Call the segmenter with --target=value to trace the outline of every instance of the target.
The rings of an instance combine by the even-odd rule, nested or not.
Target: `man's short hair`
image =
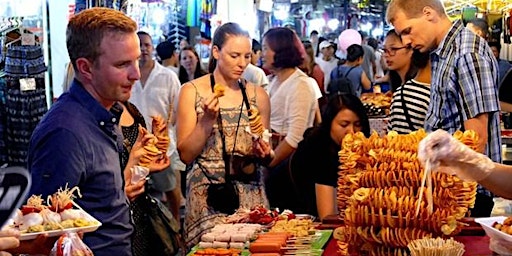
[[[76,60],[80,58],[85,58],[94,63],[102,53],[101,48],[102,38],[123,35],[130,33],[135,33],[137,30],[137,25],[132,19],[121,12],[110,8],[95,7],[87,9],[72,17],[68,24],[66,34],[66,41],[68,53],[72,64],[76,71]]]
[[[428,6],[435,10],[438,14],[446,16],[446,12],[445,11],[444,6],[441,0],[392,0],[388,5],[386,13],[386,18],[387,22],[393,24],[394,21],[398,12],[401,11],[405,14],[407,18],[415,18],[420,17],[423,13],[423,8]]]
[[[475,18],[469,21],[468,20],[468,24],[472,24],[474,27],[475,28],[482,32],[482,36],[483,38],[487,38],[489,29],[488,30],[488,25],[486,20],[481,18]]]
[[[157,54],[162,61],[170,58],[173,56],[176,50],[176,49],[173,43],[169,41],[163,41],[157,45],[156,50]]]
[[[490,42],[492,41],[488,42],[489,47],[496,47],[499,53],[500,51],[501,53],[501,46],[500,42],[494,41]]]
[[[310,36],[317,35],[319,35],[319,32],[317,30],[313,30],[312,32],[311,30]]]

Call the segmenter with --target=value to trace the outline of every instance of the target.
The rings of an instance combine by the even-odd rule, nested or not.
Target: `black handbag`
[[[156,235],[160,240],[162,255],[184,255],[186,254],[186,250],[184,241],[180,233],[180,227],[173,215],[166,206],[161,203],[161,202],[150,195],[146,193],[145,201],[146,199],[148,218],[150,219],[150,223]]]

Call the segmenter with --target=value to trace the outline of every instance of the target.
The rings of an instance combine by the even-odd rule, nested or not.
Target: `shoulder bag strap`
[[[405,83],[403,86],[402,84],[402,89],[400,90],[400,94],[402,105],[403,110],[406,121],[408,124],[411,130],[412,131],[416,130],[415,129],[412,123],[411,118],[408,111],[404,97],[404,89]]]
[[[349,78],[347,77],[348,75],[348,74],[357,66],[353,66],[345,73],[344,77],[345,77]]]

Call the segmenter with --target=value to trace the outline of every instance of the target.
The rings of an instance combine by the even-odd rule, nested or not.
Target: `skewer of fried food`
[[[418,197],[417,207],[416,208],[415,217],[418,217],[423,197],[423,192],[425,188],[425,182],[427,182],[427,189],[426,193],[427,201],[427,212],[430,214],[434,213],[433,212],[433,206],[432,185],[432,177],[431,173],[432,171],[431,169],[432,167],[430,159],[427,159],[425,163],[424,171],[421,183],[420,190]]]

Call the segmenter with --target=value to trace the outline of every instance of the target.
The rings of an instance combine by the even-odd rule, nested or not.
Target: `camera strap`
[[[217,120],[219,132],[221,137],[222,143],[222,150],[223,150],[222,154],[225,165],[225,177],[226,183],[230,178],[231,166],[230,161],[231,157],[228,155],[226,147],[225,135],[223,131],[222,118],[220,111],[219,112]],[[236,147],[237,138],[243,107],[244,102],[250,107],[245,90],[245,88],[241,81],[237,81],[241,90],[244,99],[241,105],[240,111],[238,119],[235,134],[233,148],[231,154],[232,156]],[[211,73],[210,76],[211,90],[214,91],[215,79],[213,73]]]

